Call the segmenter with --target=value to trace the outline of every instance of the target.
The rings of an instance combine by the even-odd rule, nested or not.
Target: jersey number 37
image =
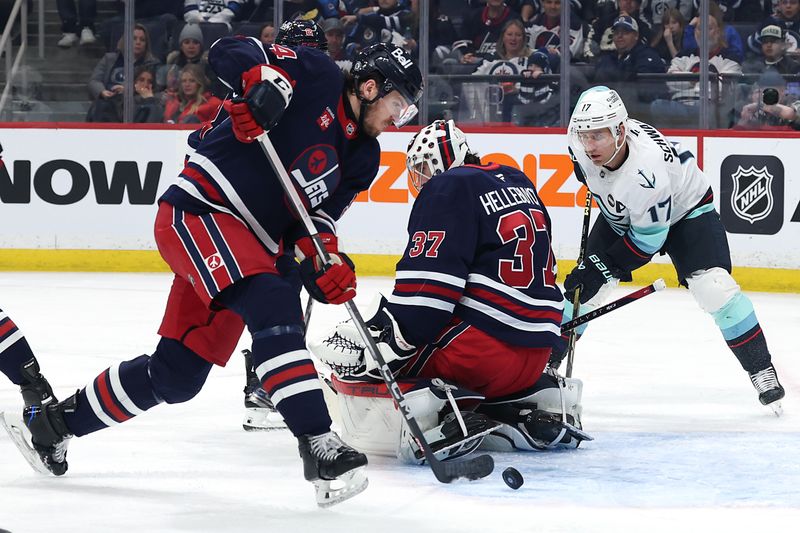
[[[514,259],[499,259],[498,274],[501,281],[511,287],[523,289],[529,288],[536,278],[537,271],[541,272],[540,283],[547,287],[555,287],[556,270],[554,257],[552,251],[546,218],[543,212],[537,209],[518,210],[505,214],[499,218],[496,229],[497,233],[504,245],[516,241],[516,246],[513,253]],[[537,238],[540,246],[536,248]]]

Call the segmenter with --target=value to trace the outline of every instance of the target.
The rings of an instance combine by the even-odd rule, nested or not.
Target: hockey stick
[[[589,312],[565,323],[561,327],[561,332],[564,333],[568,331],[572,332],[578,327],[610,312],[655,292],[665,289],[666,285],[663,279],[659,278],[649,285]]]
[[[491,474],[494,468],[494,462],[491,456],[483,455],[457,462],[444,462],[437,459],[418,424],[411,412],[407,402],[382,355],[379,350],[354,302],[350,300],[344,304],[353,322],[366,345],[367,350],[378,365],[379,371],[385,383],[407,424],[413,436],[420,446],[429,465],[438,481],[448,484],[461,476],[471,480],[483,478]],[[291,205],[302,221],[315,247],[317,253],[325,265],[330,265],[331,259],[314,225],[285,168],[280,160],[268,135],[265,133],[257,137],[267,159],[278,177]]]
[[[584,206],[583,221],[579,254],[576,265],[580,265],[584,259],[588,237],[590,223],[592,202],[592,194],[587,185],[586,196]],[[570,330],[566,353],[567,360],[566,377],[572,377],[572,373],[576,339],[577,341],[577,332],[573,329]],[[580,305],[580,286],[575,289],[573,300],[573,307],[572,316],[575,317],[579,315]]]

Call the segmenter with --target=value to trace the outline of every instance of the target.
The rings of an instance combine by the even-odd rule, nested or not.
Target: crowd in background
[[[700,0],[429,0],[430,117],[454,118],[460,122],[513,124],[527,126],[554,126],[560,123],[557,75],[561,71],[560,10],[570,8],[569,44],[571,81],[577,94],[591,84],[606,84],[622,92],[626,102],[633,102],[632,114],[662,127],[696,126],[700,87],[697,77],[679,75],[699,72],[699,41],[704,38],[699,20]],[[137,0],[134,37],[136,121],[173,123],[202,122],[211,117],[225,94],[206,60],[207,49],[220,35],[239,33],[259,38],[267,45],[275,40],[272,0]],[[708,27],[709,67],[714,76],[708,97],[714,105],[712,128],[800,128],[795,102],[800,98],[800,0],[711,0]],[[284,19],[300,18],[314,20],[325,33],[330,56],[344,69],[358,49],[378,41],[392,42],[418,55],[420,0],[286,0],[283,4]],[[87,121],[120,121],[123,86],[122,15],[103,21],[95,20],[95,0],[57,0],[64,31],[58,46],[71,47],[103,41],[109,49],[92,74],[88,89],[93,102]]]

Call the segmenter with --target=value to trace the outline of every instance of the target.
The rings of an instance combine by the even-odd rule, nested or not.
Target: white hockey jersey
[[[682,154],[677,147],[665,139],[661,133],[652,126],[629,118],[626,136],[629,154],[622,166],[616,170],[596,166],[585,153],[581,144],[573,135],[569,136],[570,148],[586,179],[586,183],[601,211],[611,228],[646,255],[651,256],[662,247],[667,237],[670,226],[687,217],[692,217],[714,209],[710,199],[710,189],[706,177],[698,167],[692,154],[685,150]]]

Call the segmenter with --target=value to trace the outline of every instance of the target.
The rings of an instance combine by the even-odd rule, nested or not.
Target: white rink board
[[[187,130],[41,129],[0,129],[7,174],[0,172],[0,224],[13,230],[0,233],[0,249],[80,249],[155,250],[152,233],[155,204],[133,205],[127,192],[118,198],[119,204],[98,204],[98,188],[105,189],[116,165],[126,161],[136,165],[137,188],[142,188],[147,167],[159,182],[150,197],[154,199],[172,182],[182,166]],[[562,134],[470,133],[470,144],[476,152],[497,162],[521,167],[536,183],[553,220],[554,246],[558,258],[571,259],[577,255],[583,201],[566,156],[566,137]],[[344,249],[355,254],[401,254],[406,241],[405,227],[412,200],[404,167],[404,152],[411,133],[397,132],[380,136],[383,151],[380,175],[369,192],[370,201],[356,201],[339,225]],[[790,221],[800,197],[800,179],[787,171],[784,177],[783,225],[776,235],[728,234],[737,266],[800,268],[800,246],[786,243],[800,243],[800,224]],[[720,138],[704,137],[705,167],[720,207],[720,164],[730,153],[778,155],[785,170],[799,166],[798,139]],[[698,144],[696,136],[670,137],[696,153]],[[30,200],[25,200],[25,190],[30,190]],[[72,166],[72,173],[60,167]]]

